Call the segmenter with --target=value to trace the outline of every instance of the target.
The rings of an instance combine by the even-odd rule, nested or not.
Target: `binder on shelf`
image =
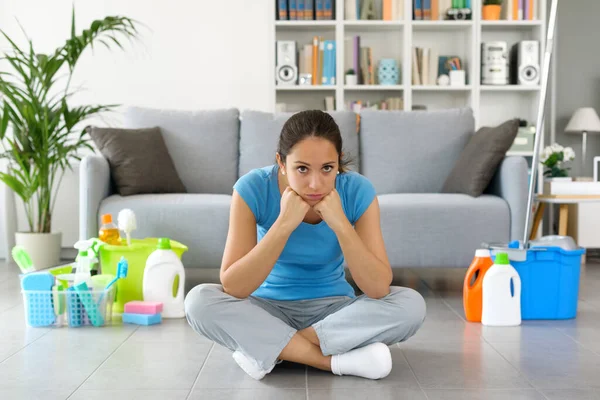
[[[432,19],[431,0],[421,0],[422,2],[422,19],[425,20],[430,20]]]
[[[297,1],[301,1],[299,0],[289,0],[288,7],[289,5],[289,20],[297,20]]]
[[[313,0],[303,0],[304,2],[304,20],[313,20],[314,18],[314,11]]]
[[[332,20],[333,18],[333,1],[336,1],[334,0],[323,0],[324,2],[324,18],[322,19],[328,20]]]
[[[316,20],[323,20],[325,19],[324,6],[324,1],[326,0],[315,0],[315,10]]]
[[[413,15],[414,13],[413,19],[416,20],[423,20],[423,7],[422,9],[423,0],[413,0]]]
[[[278,20],[288,20],[287,0],[278,0],[277,3],[277,8],[278,8],[277,12]]]

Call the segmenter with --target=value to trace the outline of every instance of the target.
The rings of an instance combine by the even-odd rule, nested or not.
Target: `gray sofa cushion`
[[[293,113],[287,113],[275,114],[257,111],[243,111],[241,114],[239,176],[242,176],[253,169],[263,167],[275,163],[275,155],[279,137],[283,125]],[[343,145],[343,152],[353,160],[353,164],[349,168],[358,172],[359,166],[359,149],[356,119],[356,114],[348,111],[334,111],[329,113],[339,126],[342,135]]]
[[[167,237],[182,243],[190,249],[181,257],[185,268],[219,268],[221,262],[227,234],[231,199],[231,195],[187,194],[163,194],[161,195],[138,195],[123,197],[116,195],[109,196],[101,202],[99,214],[111,213],[115,219],[121,209],[128,208],[135,212],[139,227],[131,234],[136,238],[159,237]]]
[[[126,110],[124,123],[127,128],[136,128],[160,126],[165,142],[182,182],[190,193],[231,194],[233,185],[237,179],[238,152],[239,114],[237,109],[193,111],[166,110],[132,107]]]
[[[467,144],[447,179],[441,193],[462,193],[475,197],[480,196],[490,183],[506,153],[515,140],[519,127],[519,119],[513,119],[495,127],[484,127],[479,129]]]
[[[94,142],[104,157],[108,160],[112,177],[118,192],[121,196],[125,196],[137,194],[160,193],[186,193],[186,189],[179,177],[161,134],[160,128],[123,129],[91,127],[87,129]]]
[[[371,180],[379,194],[400,193],[440,193],[444,183],[474,131],[474,120],[472,110],[468,108],[425,112],[419,111],[362,111],[361,116],[361,173]]]
[[[414,267],[462,267],[467,268],[473,257],[476,249],[484,242],[508,243],[510,235],[510,210],[506,201],[497,196],[485,195],[475,198],[462,194],[391,194],[378,196],[380,205],[382,230],[391,266]]]

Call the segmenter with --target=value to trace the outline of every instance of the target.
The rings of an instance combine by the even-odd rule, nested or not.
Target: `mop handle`
[[[542,70],[542,83],[540,97],[537,114],[535,139],[534,144],[533,156],[526,216],[525,229],[523,241],[523,247],[527,250],[529,239],[529,234],[531,227],[531,217],[539,159],[541,138],[544,134],[544,115],[549,73],[550,65],[554,42],[554,37],[558,0],[552,0],[547,35],[544,59]]]

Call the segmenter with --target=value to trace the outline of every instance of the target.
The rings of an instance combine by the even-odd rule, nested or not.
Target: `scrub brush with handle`
[[[130,246],[131,244],[131,232],[137,229],[136,218],[134,212],[130,209],[124,209],[119,212],[118,217],[118,228],[124,232],[125,232],[127,241],[127,245]]]
[[[35,271],[35,268],[31,259],[31,258],[27,252],[24,247],[18,245],[12,248],[12,257],[20,269],[23,274],[26,274]]]

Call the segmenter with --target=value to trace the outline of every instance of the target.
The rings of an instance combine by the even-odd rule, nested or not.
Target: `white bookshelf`
[[[538,40],[540,44],[540,65],[545,51],[547,0],[538,0],[538,14],[535,20],[525,21],[486,21],[481,19],[481,0],[472,0],[472,21],[412,21],[412,0],[404,0],[404,19],[396,21],[364,20],[348,21],[344,19],[344,0],[334,0],[335,4],[335,21],[278,21],[273,19],[273,40],[296,40],[299,48],[305,44],[311,43],[313,36],[322,36],[327,40],[336,40],[336,86],[308,86],[291,88],[275,85],[275,54],[273,54],[272,109],[276,109],[277,102],[289,105],[288,111],[309,108],[324,108],[324,96],[335,96],[336,110],[345,110],[347,102],[355,100],[377,101],[392,97],[403,97],[404,110],[412,110],[413,106],[424,105],[430,110],[461,107],[471,107],[474,113],[476,127],[497,125],[511,118],[522,118],[534,125],[541,87],[515,85],[497,86],[481,85],[481,61],[480,46],[482,41],[502,40],[507,42],[509,47],[521,40]],[[375,72],[380,58],[395,58],[401,70],[400,82],[394,86],[371,85],[347,86],[344,82],[345,62],[344,39],[356,35],[361,35],[361,47],[371,47]],[[467,75],[466,85],[461,87],[429,85],[412,85],[412,47],[435,47],[440,55],[455,55],[460,57]],[[513,152],[509,155],[524,156],[531,160],[532,152]],[[275,0],[272,0],[273,13],[275,17]],[[538,179],[540,191],[542,187],[542,179]]]

